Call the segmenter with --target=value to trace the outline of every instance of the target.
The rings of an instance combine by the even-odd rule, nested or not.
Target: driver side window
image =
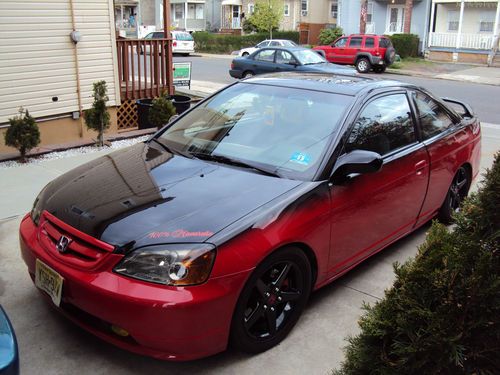
[[[346,36],[345,38],[341,38],[334,43],[333,47],[345,47],[347,43],[348,38]]]
[[[416,142],[414,126],[408,101],[405,94],[395,94],[381,97],[380,97],[368,103],[359,115],[349,136],[345,148],[346,152],[357,150],[364,150],[376,152],[382,156],[390,152],[401,148]]]

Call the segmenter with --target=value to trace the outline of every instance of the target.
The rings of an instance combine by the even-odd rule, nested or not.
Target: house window
[[[484,11],[480,13],[480,23],[479,31],[482,32],[493,32],[494,25],[495,21],[495,12],[493,11]]]
[[[307,16],[308,12],[308,0],[301,0],[301,15],[303,16]]]
[[[287,3],[285,3],[284,6],[284,16],[289,16],[290,14],[290,8],[289,10],[290,5]]]
[[[190,3],[192,4],[188,4],[188,19],[203,19],[204,7],[204,5],[202,4],[196,4]]]
[[[458,31],[459,25],[459,19],[460,15],[459,11],[448,11],[448,31]]]
[[[368,23],[372,23],[373,9],[373,4],[372,2],[368,2],[367,5],[367,11],[366,22]]]
[[[331,1],[330,6],[331,19],[332,18],[337,19],[338,17],[338,1],[336,0],[335,1]]]
[[[254,11],[255,7],[253,3],[249,3],[251,4],[248,4],[248,14],[250,15],[254,13]]]
[[[184,18],[184,5],[182,4],[171,4],[171,5],[173,8],[172,12],[173,18],[174,21],[179,20]]]

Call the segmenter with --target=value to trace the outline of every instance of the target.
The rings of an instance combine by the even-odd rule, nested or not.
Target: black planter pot
[[[180,95],[172,95],[170,97],[174,106],[176,109],[176,113],[179,115],[190,108],[191,103],[192,99],[188,96]]]
[[[152,103],[153,99],[141,99],[136,101],[138,117],[138,125],[139,129],[144,129],[151,128],[155,127],[149,121],[149,111],[152,106]]]

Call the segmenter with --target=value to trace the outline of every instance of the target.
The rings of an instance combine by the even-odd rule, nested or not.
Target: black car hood
[[[255,173],[247,170],[175,155],[161,150],[154,144],[141,143],[123,150],[116,151],[85,164],[61,176],[49,184],[42,192],[36,205],[38,210],[46,210],[66,223],[94,237],[114,245],[121,246],[134,242],[135,247],[153,243],[202,242],[232,223],[255,209],[301,184],[301,181],[288,180]]]

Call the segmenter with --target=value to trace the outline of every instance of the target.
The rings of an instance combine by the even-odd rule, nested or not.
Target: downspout
[[[79,124],[80,122],[79,133],[81,139],[83,136],[83,110],[81,93],[80,80],[79,60],[78,59],[77,44],[78,43],[74,42],[73,55],[74,55],[77,90],[78,109],[79,113]],[[72,23],[72,27],[73,31],[76,31],[76,27],[74,7],[73,0],[69,0],[70,2],[71,17]]]

